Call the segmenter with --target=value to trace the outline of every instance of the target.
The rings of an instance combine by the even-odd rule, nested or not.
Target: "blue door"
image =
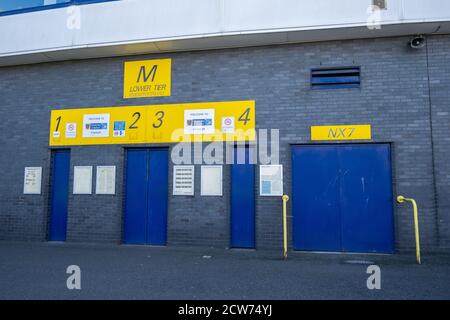
[[[164,149],[157,150],[149,150],[147,201],[147,211],[148,215],[147,224],[147,243],[155,245],[166,245],[168,194],[168,152]]]
[[[69,180],[70,166],[70,150],[54,150],[52,153],[52,166],[51,189],[50,214],[50,220],[49,241],[65,241],[66,239],[67,222],[68,202]]]
[[[320,147],[306,146],[299,148],[294,146],[293,153],[293,166],[292,170],[293,176],[293,198],[292,196],[294,215],[293,223],[294,235],[294,249],[303,250],[340,251],[341,247],[339,177],[339,171],[338,156],[334,147]]]
[[[146,234],[147,228],[146,224],[147,220],[147,197],[148,175],[148,159],[149,151],[145,149],[127,150],[125,182],[126,188],[124,232],[124,242],[132,244],[146,244]]]
[[[234,248],[255,248],[255,190],[254,186],[255,172],[254,166],[250,161],[253,155],[251,148],[245,147],[241,148],[235,148],[234,153],[234,161],[231,167],[231,217],[230,221],[231,227],[231,240],[230,246]]]
[[[326,145],[294,146],[292,152],[293,176],[292,186],[293,190],[293,231],[294,249],[301,250],[392,253],[394,249],[394,232],[392,206],[392,188],[390,146],[386,144],[350,144],[348,145]]]
[[[124,242],[128,244],[141,244],[166,245],[167,213],[168,168],[168,154],[167,149],[128,149],[127,154],[125,177],[125,202],[124,225]]]
[[[390,253],[394,252],[394,230],[392,208],[392,195],[390,146],[386,144],[374,145],[344,146],[339,148],[341,175],[340,191],[341,195],[342,250],[352,252],[371,252]]]

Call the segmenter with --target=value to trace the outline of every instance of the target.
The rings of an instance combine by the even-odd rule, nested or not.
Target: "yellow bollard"
[[[287,203],[289,200],[289,196],[285,195],[282,196],[283,204],[283,229],[284,247],[284,253],[283,255],[284,259],[287,259],[287,249],[288,251],[287,244]]]
[[[398,196],[397,198],[397,202],[399,203],[403,203],[406,201],[411,202],[413,206],[414,214],[415,235],[416,247],[416,259],[419,265],[421,262],[420,248],[419,231],[418,210],[417,205],[415,200],[411,198],[406,198],[403,196]]]

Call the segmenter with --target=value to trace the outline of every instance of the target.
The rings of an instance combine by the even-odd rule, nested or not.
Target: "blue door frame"
[[[231,200],[230,227],[231,231],[230,242],[230,247],[235,248],[255,248],[255,166],[251,162],[253,149],[247,146],[243,152],[242,148],[239,152],[237,147],[234,148],[234,161],[231,167],[231,194],[230,196]]]
[[[124,235],[123,239],[125,244],[139,244],[166,245],[167,239],[168,176],[168,150],[165,148],[156,148],[148,149],[141,148],[137,149],[127,149],[126,153],[125,184],[124,229]]]
[[[50,215],[49,232],[48,241],[66,241],[67,224],[68,204],[69,181],[70,167],[70,150],[52,150],[52,168],[50,202]]]
[[[339,145],[311,145],[293,146],[292,153],[293,197],[292,201],[293,217],[293,236],[295,250],[394,253],[393,199],[390,144],[341,144]]]

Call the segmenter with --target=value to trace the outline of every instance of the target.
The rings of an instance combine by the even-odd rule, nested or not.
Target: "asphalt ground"
[[[389,255],[334,254],[291,252],[287,260],[281,259],[281,251],[254,251],[183,247],[165,247],[55,243],[22,243],[0,242],[0,299],[175,299],[185,300],[246,299],[287,299],[291,300],[310,299],[450,299],[450,254],[423,254],[423,265],[416,264],[414,253]],[[81,289],[69,290],[67,286],[67,268],[71,265],[79,266],[81,273],[80,279]],[[377,265],[380,269],[380,289],[368,289],[367,280],[370,275],[366,272],[369,265]]]

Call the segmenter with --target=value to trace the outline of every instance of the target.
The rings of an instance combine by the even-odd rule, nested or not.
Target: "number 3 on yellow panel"
[[[161,110],[159,111],[157,111],[154,115],[154,120],[152,124],[152,127],[156,129],[160,129],[164,122],[165,112]]]

